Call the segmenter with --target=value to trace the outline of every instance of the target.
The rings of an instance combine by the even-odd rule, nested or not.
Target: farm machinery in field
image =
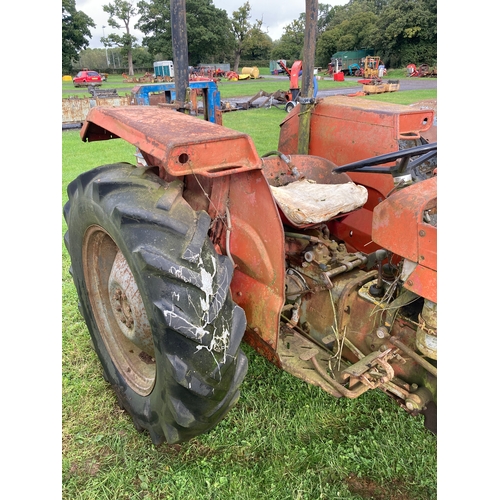
[[[186,114],[186,101],[178,99],[178,110],[163,106],[93,107],[80,132],[85,142],[120,138],[134,145],[141,153],[145,166],[123,163],[99,166],[70,182],[64,213],[68,228],[65,239],[81,310],[107,379],[138,430],[148,430],[154,444],[182,442],[215,427],[238,401],[239,389],[247,370],[247,360],[240,347],[242,339],[280,368],[336,397],[356,398],[370,390],[383,390],[411,414],[426,414],[426,425],[434,431],[437,396],[437,280],[436,251],[437,225],[437,145],[425,139],[433,124],[433,111],[343,97],[313,98],[313,67],[304,67],[302,92],[297,105],[283,120],[277,149],[259,157],[250,136]],[[183,0],[171,0],[172,22],[181,32],[174,34],[176,96],[188,96],[187,48],[182,42],[185,8]],[[313,61],[318,0],[306,2],[305,60]]]

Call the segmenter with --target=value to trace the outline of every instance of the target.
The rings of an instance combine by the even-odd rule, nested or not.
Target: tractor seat
[[[357,185],[351,181],[339,184],[320,184],[308,179],[301,179],[283,186],[276,187],[271,185],[270,188],[277,204],[283,214],[292,225],[299,228],[308,227],[326,222],[337,216],[342,215],[362,207],[366,202],[369,194],[364,186]]]

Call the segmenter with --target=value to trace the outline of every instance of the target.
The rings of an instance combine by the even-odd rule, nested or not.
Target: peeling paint
[[[88,113],[92,108],[97,106],[110,107],[130,106],[130,97],[126,96],[112,99],[106,98],[68,98],[62,99],[62,122],[63,124],[84,122]]]

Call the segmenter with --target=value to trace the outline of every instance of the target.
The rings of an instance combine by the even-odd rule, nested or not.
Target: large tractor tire
[[[64,209],[68,230],[65,236],[65,243],[71,258],[71,271],[80,301],[80,307],[107,380],[115,391],[120,406],[130,414],[137,430],[148,430],[154,444],[182,442],[213,428],[235,404],[239,396],[239,387],[247,371],[247,360],[240,347],[246,324],[244,311],[233,302],[229,290],[233,269],[228,258],[217,254],[207,235],[211,220],[206,212],[195,212],[182,197],[182,182],[166,183],[152,172],[122,163],[99,167],[81,175],[68,186],[69,200]]]

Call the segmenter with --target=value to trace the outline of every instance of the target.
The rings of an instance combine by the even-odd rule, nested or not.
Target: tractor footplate
[[[320,387],[330,394],[336,397],[342,397],[342,394],[337,390],[320,374],[311,361],[312,356],[325,372],[329,369],[329,362],[331,357],[328,353],[321,349],[313,342],[296,332],[282,325],[281,330],[281,337],[278,343],[277,352],[284,370],[298,378],[312,384]]]
[[[350,380],[351,383],[358,381],[368,386],[373,389],[388,382],[394,378],[394,370],[387,361],[387,357],[393,352],[389,349],[383,352],[376,351],[369,354],[356,363],[343,370],[339,377],[345,381]],[[377,370],[378,366],[382,369],[382,373]],[[369,373],[373,368],[376,371]]]
[[[307,382],[320,387],[327,392],[336,397],[356,398],[370,389],[384,388],[390,391],[393,385],[391,381],[394,377],[394,372],[388,361],[394,354],[391,349],[381,352],[377,351],[369,354],[356,363],[347,367],[344,364],[340,372],[333,375],[331,365],[332,357],[315,343],[293,330],[282,324],[281,331],[281,336],[277,351],[283,369],[293,375]]]

